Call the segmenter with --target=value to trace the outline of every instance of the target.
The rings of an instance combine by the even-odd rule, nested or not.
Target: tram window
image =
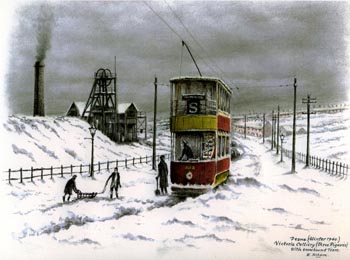
[[[223,136],[221,137],[222,145],[221,156],[224,156],[225,154],[224,155],[225,151],[225,137]]]
[[[226,155],[229,155],[229,149],[230,147],[229,142],[229,138],[227,135],[226,140]]]

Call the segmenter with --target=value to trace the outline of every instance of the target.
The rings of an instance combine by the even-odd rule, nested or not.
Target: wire
[[[164,0],[164,1],[177,19],[179,21],[186,31],[197,45],[206,53],[208,53],[204,47],[201,44],[194,36],[187,27],[181,19],[177,14],[174,9],[170,6],[166,0]],[[202,59],[205,64],[209,67],[210,67],[213,72],[219,74],[221,74],[222,77],[227,79],[228,78],[220,67],[212,60],[208,57],[209,61],[213,63],[214,64],[216,69],[218,69],[220,73],[214,69],[213,68],[213,67],[207,64],[204,59]],[[240,89],[236,86],[234,87],[238,90]],[[235,85],[231,83],[233,82],[229,82],[232,84],[230,85]]]
[[[172,32],[180,38],[180,40],[183,40],[181,36],[165,21],[167,20],[165,20],[150,6],[147,2],[143,1],[144,4],[152,10],[155,15],[157,15],[157,17],[163,21]]]

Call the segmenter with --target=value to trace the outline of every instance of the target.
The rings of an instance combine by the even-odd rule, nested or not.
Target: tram
[[[179,77],[170,79],[171,93],[171,123],[170,127],[171,133],[171,153],[170,172],[172,193],[176,195],[181,195],[188,196],[201,194],[216,187],[227,180],[229,174],[230,164],[230,136],[231,129],[230,106],[232,91],[223,81],[217,78],[199,76],[201,77]]]

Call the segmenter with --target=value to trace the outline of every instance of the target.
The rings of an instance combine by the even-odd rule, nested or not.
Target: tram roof
[[[196,81],[200,80],[205,81],[212,81],[221,83],[231,94],[232,92],[232,91],[230,87],[222,80],[218,78],[214,77],[202,76],[181,76],[179,77],[174,77],[170,79],[170,82],[176,82],[184,80]]]

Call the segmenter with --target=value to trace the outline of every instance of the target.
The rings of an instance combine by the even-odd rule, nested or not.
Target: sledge
[[[90,199],[95,198],[98,193],[96,192],[81,192],[77,194],[77,199],[81,199],[88,198]]]

